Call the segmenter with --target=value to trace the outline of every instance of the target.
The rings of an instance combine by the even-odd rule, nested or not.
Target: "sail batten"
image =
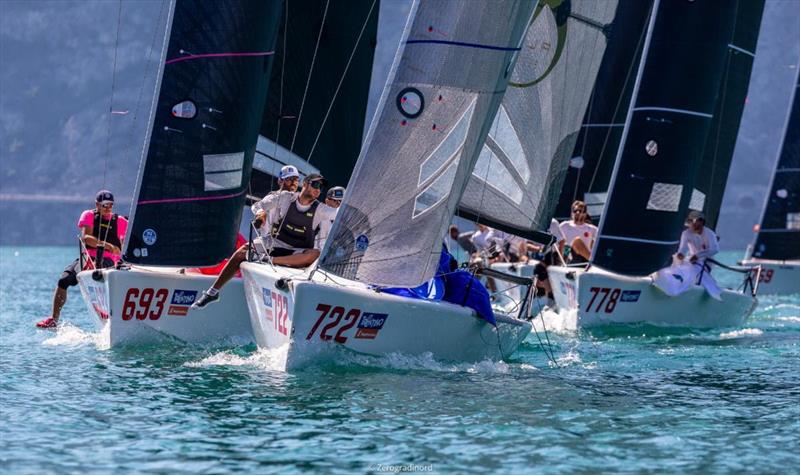
[[[432,277],[438,265],[442,239],[459,199],[465,182],[477,159],[490,125],[506,88],[506,73],[513,64],[535,2],[528,0],[479,1],[465,2],[454,0],[424,0],[415,2],[377,112],[348,186],[348,190],[320,260],[322,268],[348,278],[386,286],[415,286]]]

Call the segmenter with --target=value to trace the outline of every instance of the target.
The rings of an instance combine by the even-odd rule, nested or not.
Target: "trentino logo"
[[[195,300],[197,295],[197,291],[191,290],[187,290],[175,289],[172,298],[171,303],[174,305],[189,305],[193,304]]]

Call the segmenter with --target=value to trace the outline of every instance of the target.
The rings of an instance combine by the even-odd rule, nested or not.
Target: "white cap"
[[[282,167],[278,175],[278,179],[283,180],[293,177],[299,177],[300,176],[297,168],[291,165],[287,165]]]

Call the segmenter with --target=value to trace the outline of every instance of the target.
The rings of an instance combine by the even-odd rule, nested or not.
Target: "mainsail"
[[[757,258],[777,260],[793,260],[800,259],[800,93],[800,62],[795,66],[798,73],[790,102],[791,107],[785,128],[782,145],[766,201],[758,234],[753,247],[752,256]]]
[[[377,113],[348,186],[348,191],[321,258],[321,267],[348,278],[389,286],[415,286],[432,277],[438,266],[442,239],[502,98],[534,6],[533,1],[496,1],[424,0],[414,4]]]
[[[537,238],[533,231],[546,227],[552,217],[567,166],[606,46],[606,30],[613,20],[617,5],[616,1],[575,0],[571,1],[550,0],[541,2],[528,29],[507,90],[459,205],[459,215],[522,236]]]
[[[728,8],[734,8],[736,12],[734,31],[727,47],[724,73],[703,158],[689,205],[689,209],[704,211],[707,226],[716,230],[721,206],[747,95],[764,6],[764,0],[733,1]]]
[[[126,239],[124,257],[128,262],[152,265],[175,265],[198,266],[215,264],[233,252],[257,139],[281,12],[279,0],[241,0],[225,2],[196,2],[188,0],[176,0],[171,6],[167,30],[168,46],[163,50],[158,85],[151,114],[152,127],[143,152],[147,157],[140,169],[132,219]]]
[[[648,22],[653,4],[652,0],[620,0],[616,15],[608,33],[608,42],[578,138],[568,167],[554,216],[560,220],[570,219],[571,203],[577,199],[586,202],[588,211],[593,219],[598,220],[604,205],[633,89]]]
[[[361,149],[376,41],[380,0],[287,0],[279,32],[267,100],[260,129],[261,135],[257,160],[298,166],[301,171],[305,168],[297,160],[305,161],[320,171],[334,185],[346,185]],[[252,190],[257,195],[261,190]]]
[[[725,2],[680,2],[656,0],[647,35],[640,65],[606,204],[599,228],[599,235],[593,250],[592,261],[597,265],[616,272],[635,275],[646,275],[668,264],[671,255],[676,249],[711,126],[725,66],[726,55],[737,12]],[[714,18],[713,28],[707,21]]]

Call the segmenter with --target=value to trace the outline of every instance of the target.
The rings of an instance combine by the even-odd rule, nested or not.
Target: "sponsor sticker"
[[[262,288],[262,298],[265,308],[265,318],[270,321],[274,320],[273,319],[273,305],[272,294],[270,290],[266,288]]]
[[[364,312],[362,315],[357,327],[355,338],[360,339],[375,339],[378,333],[385,323],[388,317],[388,314],[373,313]]]
[[[356,238],[355,243],[356,250],[357,250],[362,252],[367,250],[369,244],[369,240],[367,236],[363,234],[361,235],[360,235]]]
[[[179,316],[187,316],[189,308],[194,302],[198,292],[194,290],[190,290],[174,289],[171,300],[171,304],[168,309],[168,315]]]
[[[142,234],[142,238],[144,243],[149,246],[154,245],[157,239],[157,233],[151,228],[149,228],[144,230]]]
[[[641,291],[639,290],[626,290],[622,292],[620,299],[623,302],[636,302],[640,299]]]

